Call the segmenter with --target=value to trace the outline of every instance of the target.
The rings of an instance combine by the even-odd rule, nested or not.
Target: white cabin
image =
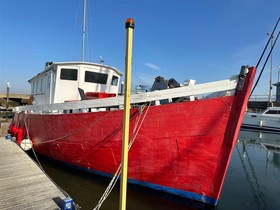
[[[61,103],[71,101],[81,100],[82,99],[78,89],[82,89],[86,95],[90,95],[92,99],[96,94],[101,93],[104,95],[112,96],[116,96],[118,93],[120,81],[122,74],[119,70],[113,67],[95,63],[83,62],[60,62],[55,63],[49,62],[51,63],[46,63],[46,69],[28,81],[31,85],[32,104],[35,105],[46,104]]]

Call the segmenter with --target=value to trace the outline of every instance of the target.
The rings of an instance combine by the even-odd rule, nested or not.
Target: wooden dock
[[[0,136],[0,210],[13,209],[39,209],[41,210],[46,209],[50,210],[57,209],[64,209],[62,200],[67,198],[27,154],[15,143]]]

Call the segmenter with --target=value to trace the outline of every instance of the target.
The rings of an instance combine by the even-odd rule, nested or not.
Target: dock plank
[[[13,142],[4,139],[4,137],[0,137],[0,207],[1,210],[18,209],[52,209],[54,210],[61,209],[61,203],[57,202],[62,200],[66,197],[38,166],[20,147]]]

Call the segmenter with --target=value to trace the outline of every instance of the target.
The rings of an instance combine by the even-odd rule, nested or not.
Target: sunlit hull
[[[207,203],[213,205],[217,204],[233,148],[236,142],[255,73],[255,68],[251,68],[247,76],[242,89],[236,91],[235,95],[155,106],[146,105],[142,110],[131,108],[130,131],[130,139],[135,139],[129,152],[129,160],[128,177],[130,182]],[[115,173],[121,162],[121,158],[123,119],[123,110],[106,111],[70,114],[41,114],[15,113],[13,125],[24,129],[23,138],[28,134],[34,145],[36,152],[60,161],[106,176],[111,176]]]

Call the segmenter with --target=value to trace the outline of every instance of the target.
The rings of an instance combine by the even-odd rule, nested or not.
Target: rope
[[[70,197],[70,195],[58,185],[53,180],[46,172],[42,166],[39,160],[33,147],[31,147],[32,149],[33,154],[36,160],[39,167],[42,171],[56,187],[66,196],[64,197]],[[29,138],[29,127],[28,125],[27,127],[26,117],[27,119],[27,114],[24,113],[24,124],[27,134],[27,138]],[[82,209],[81,208],[81,207],[73,201],[73,205],[75,209],[76,210]],[[29,123],[27,124],[29,125]]]
[[[93,210],[99,210],[106,199],[109,195],[113,189],[121,173],[121,169],[122,165],[121,162],[111,181],[98,202],[98,203]],[[147,104],[142,105],[139,109],[140,114],[139,115],[136,120],[136,122],[133,131],[131,140],[129,141],[128,150],[129,151],[133,144],[142,125],[149,109],[151,105],[151,102],[150,102],[143,117],[139,127],[138,124],[141,118],[141,116]]]
[[[139,113],[141,113],[137,116],[133,131],[131,140],[129,141],[128,150],[129,151],[134,142],[141,127],[143,123],[149,109],[151,105],[151,102],[150,102],[143,117],[141,123],[140,120],[143,112],[147,105],[148,104],[145,104],[139,107]],[[103,194],[100,199],[94,210],[98,210],[109,195],[113,189],[121,173],[121,169],[122,165],[121,162],[111,181]],[[95,121],[90,123],[87,125],[71,133],[61,137],[47,141],[41,143],[48,143],[64,139],[65,138],[80,132],[93,125],[97,123],[106,117],[114,111],[112,111],[107,113],[107,114]],[[32,151],[36,160],[38,164],[38,165],[44,174],[55,184],[66,197],[70,197],[68,193],[57,185],[45,171],[42,166],[39,160],[33,147],[32,146]],[[25,128],[27,133],[27,137],[29,138],[29,127],[27,124],[27,114],[25,114],[24,121]],[[80,209],[81,207],[73,202],[73,204],[76,210]]]
[[[102,120],[113,112],[115,111],[111,111],[109,112],[105,115],[97,120],[90,123],[79,129],[78,129],[75,131],[64,136],[54,139],[38,143],[34,143],[37,144],[43,144],[52,142],[56,141],[61,140],[70,136],[78,133],[92,126]]]
[[[39,160],[33,147],[33,145],[31,148],[34,156],[41,170],[45,173],[44,169],[43,169],[42,165],[41,165]],[[26,118],[27,120],[27,114],[24,113],[24,123],[25,129],[27,133],[27,138],[29,138],[29,126],[27,126]]]

